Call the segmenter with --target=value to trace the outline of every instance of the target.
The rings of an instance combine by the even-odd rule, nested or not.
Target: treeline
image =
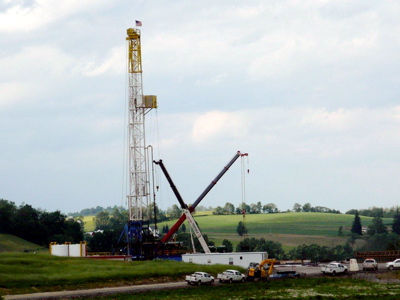
[[[213,211],[213,215],[234,214],[250,214],[273,213],[279,213],[281,212],[278,208],[276,204],[272,203],[264,204],[264,205],[260,202],[250,204],[250,205],[243,203],[236,208],[232,203],[227,202],[223,207],[217,206]],[[295,203],[292,210],[288,210],[282,212],[309,212],[334,213],[339,214],[342,213],[338,210],[332,209],[326,207],[320,206],[316,206],[314,207],[309,203],[302,205],[298,203]]]
[[[357,211],[357,213],[361,216],[374,217],[380,216],[378,217],[385,218],[392,218],[396,215],[397,209],[397,207],[387,208],[376,207],[372,207],[372,208],[356,210],[357,209],[352,209],[346,212],[345,214],[350,214],[355,215]]]
[[[105,208],[100,206],[89,208],[83,209],[79,212],[75,212],[67,214],[70,216],[76,217],[83,216],[93,216],[100,212],[105,211],[109,213],[111,213],[116,209],[120,210],[121,211],[127,211],[127,209],[121,206],[118,206],[114,205],[113,207],[109,206]]]
[[[65,242],[78,243],[83,240],[83,226],[81,226],[82,222],[79,220],[75,221],[73,218],[69,219],[59,211],[49,212],[38,210],[27,204],[23,204],[18,207],[12,202],[4,199],[0,199],[0,233],[12,234],[28,241],[39,245],[48,247],[50,242],[65,243]]]
[[[239,242],[236,248],[236,252],[267,252],[269,257],[278,259],[279,260],[292,260],[296,259],[309,260],[313,262],[330,261],[341,261],[351,257],[353,257],[353,250],[349,241],[344,244],[346,245],[341,245],[331,248],[314,244],[308,245],[300,245],[286,253],[283,248],[281,243],[268,240],[251,238],[246,238]]]

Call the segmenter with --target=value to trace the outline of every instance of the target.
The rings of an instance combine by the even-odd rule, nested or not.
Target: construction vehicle
[[[246,281],[253,281],[256,279],[264,279],[268,280],[274,269],[274,266],[276,262],[276,259],[266,259],[258,263],[252,262],[250,263],[246,273]]]

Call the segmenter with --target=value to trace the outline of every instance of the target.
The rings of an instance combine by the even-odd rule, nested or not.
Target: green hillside
[[[48,250],[35,244],[29,242],[16,236],[8,234],[0,234],[0,252],[33,252],[31,251],[40,252],[44,252],[48,251]]]
[[[323,246],[333,247],[346,242],[354,217],[353,215],[324,213],[299,213],[292,212],[288,213],[264,214],[249,214],[245,216],[246,227],[248,228],[248,237],[263,238],[281,243],[286,251],[287,250],[302,244],[317,244]],[[194,215],[195,219],[198,223],[203,234],[207,234],[210,240],[219,245],[223,239],[229,239],[235,246],[242,238],[235,233],[238,222],[243,221],[243,215],[208,215],[201,212]],[[372,222],[372,217],[361,217],[362,226],[369,226]],[[177,220],[159,223],[158,226],[160,229],[167,224],[170,229]],[[343,229],[344,236],[338,236],[338,230],[341,225]],[[392,222],[392,219],[383,219],[384,223],[388,224]],[[187,230],[189,225],[186,223]]]

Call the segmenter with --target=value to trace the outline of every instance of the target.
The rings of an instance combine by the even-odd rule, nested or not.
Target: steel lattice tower
[[[157,103],[156,96],[143,96],[142,69],[142,60],[141,51],[140,30],[131,28],[127,30],[128,56],[129,90],[129,99],[128,103],[129,115],[128,133],[129,137],[128,161],[129,181],[128,202],[129,218],[127,234],[128,234],[128,244],[142,242],[143,236],[143,221],[148,220],[150,216],[149,207],[150,199],[148,167],[147,148],[145,137],[145,115],[152,109],[157,107]],[[130,251],[132,246],[128,246],[128,253],[131,254],[136,251]]]

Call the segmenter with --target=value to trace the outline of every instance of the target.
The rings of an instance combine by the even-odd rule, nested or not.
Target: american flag
[[[136,24],[136,26],[142,26],[142,22],[141,21],[135,20]]]

